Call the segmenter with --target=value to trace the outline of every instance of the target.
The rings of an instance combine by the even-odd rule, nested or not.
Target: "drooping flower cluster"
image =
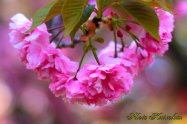
[[[147,66],[154,62],[154,55],[163,55],[168,49],[168,44],[172,39],[172,33],[174,26],[174,22],[173,15],[161,9],[156,9],[160,22],[159,33],[161,41],[158,41],[155,39],[144,30],[138,42],[134,41],[127,47],[122,50],[121,51],[122,45],[118,43],[117,48],[118,56],[114,58],[114,46],[115,46],[114,42],[109,43],[109,46],[105,48],[100,52],[98,57],[100,62],[99,65],[95,64],[88,64],[84,65],[82,69],[78,70],[78,63],[70,60],[69,58],[65,56],[61,50],[57,49],[50,44],[50,38],[51,34],[48,32],[45,24],[40,25],[32,31],[26,34],[26,32],[31,26],[33,22],[30,21],[21,14],[18,14],[12,17],[10,25],[11,32],[10,33],[10,40],[13,45],[17,50],[23,63],[26,64],[27,69],[34,70],[38,75],[40,79],[49,79],[51,82],[48,88],[58,97],[62,97],[66,101],[73,103],[80,103],[87,104],[102,105],[119,100],[123,96],[129,94],[132,88],[133,84],[133,78],[142,70]],[[129,28],[130,31],[133,28]]]
[[[63,96],[65,100],[71,102],[75,102],[100,105],[119,98],[124,94],[127,94],[130,90],[132,86],[132,78],[130,74],[123,68],[120,69],[121,65],[113,65],[109,66],[101,65],[103,66],[89,65],[85,66],[77,75],[77,79],[72,75],[76,73],[78,66],[77,62],[74,62],[67,58],[60,50],[53,47],[50,43],[49,38],[50,40],[50,35],[47,31],[45,24],[38,27],[29,33],[25,33],[30,27],[32,23],[26,18],[22,14],[18,14],[11,18],[12,22],[10,23],[10,27],[11,31],[9,35],[10,35],[10,40],[13,45],[17,50],[23,63],[26,64],[27,69],[34,70],[38,75],[40,79],[48,79],[52,81],[49,87],[53,93],[57,96]]]

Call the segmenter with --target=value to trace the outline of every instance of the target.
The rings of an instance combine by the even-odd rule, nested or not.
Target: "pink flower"
[[[13,22],[11,22],[9,26],[10,26],[10,29],[18,30],[23,33],[24,32],[30,28],[31,24],[31,23],[23,14],[19,13],[15,15],[11,18],[11,20]]]
[[[65,97],[66,101],[68,101],[70,103],[76,103],[83,104],[87,104],[86,98],[84,94],[84,90],[85,90],[83,86],[82,85],[79,80],[75,80],[74,77],[71,77],[71,79],[70,77],[68,81],[67,79],[66,88],[66,99]]]
[[[136,75],[141,71],[147,66],[151,65],[153,63],[154,59],[154,55],[146,50],[147,49],[140,48],[142,47],[137,47],[136,43],[133,41],[129,47],[125,48],[124,47],[123,61],[121,62],[124,67],[133,75],[135,76]]]
[[[164,43],[163,41],[158,41],[149,34],[148,33],[144,33],[146,34],[142,35],[142,37],[140,41],[142,45],[146,50],[155,54],[162,55],[169,49],[168,43]]]
[[[62,96],[60,97],[65,97],[66,93],[66,84],[67,80],[71,77],[69,75],[65,74],[56,74],[56,80],[55,78],[51,84],[50,82],[49,88],[53,94],[55,94],[56,97]]]
[[[9,26],[11,30],[10,34],[9,32],[10,40],[10,41],[14,47],[15,48],[17,49],[20,57],[23,62],[25,62],[26,58],[26,52],[30,43],[26,41],[25,42],[25,37],[28,36],[23,33],[27,30],[28,30],[31,25],[31,23],[24,15],[20,14],[17,14],[11,18],[11,22],[12,21]]]
[[[167,31],[169,32],[167,33],[172,33],[174,28],[174,15],[162,9],[156,9],[156,12],[159,18],[160,23],[160,27],[162,30],[162,28],[166,30]]]
[[[70,103],[77,103],[86,104],[86,99],[83,92],[84,90],[81,83],[72,76],[65,74],[57,74],[57,76],[55,80],[49,85],[49,88],[53,94],[55,94],[56,97],[61,97],[66,101]]]
[[[70,59],[63,55],[62,51],[54,49],[55,48],[49,48],[41,52],[45,55],[45,56],[44,60],[39,67],[35,69],[36,73],[39,75],[40,79],[49,79],[54,80],[52,79],[56,78],[56,74],[60,73],[61,74],[71,74],[75,73],[78,67],[78,63],[76,62],[71,61]]]
[[[154,59],[154,58],[153,54],[150,53],[146,50],[142,48],[138,47],[137,46],[135,42],[132,42],[129,47],[125,47],[123,52],[120,51],[121,47],[121,45],[120,44],[116,45],[118,46],[118,57],[116,58],[114,58],[114,41],[110,42],[108,46],[102,50],[99,54],[99,58],[101,63],[104,64],[121,64],[128,72],[134,76],[135,76],[147,66],[153,63]]]
[[[97,105],[104,105],[110,102],[113,102],[118,100],[124,95],[129,93],[132,87],[133,81],[132,77],[122,66],[118,65],[104,65],[100,66],[92,65],[85,65],[78,74],[76,79],[72,76],[65,74],[57,74],[57,76],[55,80],[49,85],[49,89],[58,97],[61,97],[66,101],[70,103],[88,104],[89,106],[90,104]]]
[[[172,38],[172,32],[174,29],[174,16],[168,12],[161,9],[156,9],[157,14],[159,18],[160,23],[159,30],[160,41],[158,41],[149,34],[146,32],[143,34],[140,40],[141,43],[144,48],[148,51],[156,54],[163,55],[168,49],[168,43],[171,42]]]
[[[102,105],[103,105],[109,102],[110,101],[115,101],[120,99],[124,94],[128,94],[130,91],[132,87],[133,82],[132,77],[122,66],[118,65],[103,65],[99,66],[93,65],[85,65],[78,74],[77,77],[78,81],[81,83],[84,94],[85,97],[82,97],[86,99],[81,101],[87,101],[87,104]]]
[[[55,78],[55,74],[61,73],[62,74],[70,74],[76,72],[77,66],[78,66],[77,62],[74,62],[65,56],[63,54],[61,50],[58,50],[52,47],[49,40],[51,35],[52,34],[48,33],[47,28],[45,24],[43,24],[37,27],[32,31],[27,34],[24,33],[29,29],[32,24],[32,22],[28,20],[25,16],[21,14],[16,14],[18,15],[13,16],[11,20],[10,27],[11,31],[10,36],[10,40],[11,42],[18,51],[21,57],[21,59],[26,65],[28,69],[30,69],[35,70],[41,79],[51,79],[51,80]]]
[[[45,60],[45,55],[43,51],[46,51],[44,50],[50,48],[56,50],[50,46],[49,42],[49,38],[50,34],[47,32],[47,28],[46,31],[41,31],[36,29],[38,29],[37,27],[32,33],[25,38],[26,41],[30,42],[30,44],[27,51],[27,68],[30,69],[35,69],[40,66],[41,66],[41,65]],[[44,27],[43,24],[42,26]]]
[[[10,23],[10,27],[11,31],[9,35],[10,35],[10,41],[18,51],[22,61],[25,63],[29,62],[26,60],[28,59],[27,56],[28,52],[30,51],[29,48],[31,44],[36,44],[40,43],[41,46],[42,44],[44,48],[47,45],[45,44],[49,44],[49,39],[50,35],[47,31],[47,27],[43,24],[39,26],[35,29],[29,33],[27,34],[24,33],[29,29],[32,24],[32,22],[27,19],[24,15],[20,14],[17,14],[11,18],[12,22]],[[33,50],[33,52],[34,52],[36,53],[37,52]],[[33,47],[30,48],[33,49]]]

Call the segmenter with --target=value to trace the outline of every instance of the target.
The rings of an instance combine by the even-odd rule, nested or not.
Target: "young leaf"
[[[112,8],[121,18],[127,18],[128,15],[126,11],[123,6],[122,6],[119,4],[114,4],[113,3]]]
[[[158,40],[160,40],[159,33],[158,35],[159,27],[159,20],[157,15],[153,8],[152,8],[145,4],[141,2],[138,1],[140,0],[122,0],[125,2],[121,2],[121,4],[120,5],[124,7],[124,8],[127,12],[130,15],[136,19],[136,21],[140,23],[150,34],[151,35]]]
[[[65,37],[70,34],[75,27],[79,22],[80,20],[85,7],[88,1],[89,0],[64,0],[64,6],[63,4],[62,14],[64,22],[65,31],[64,33],[64,37]]]
[[[94,10],[95,6],[96,5],[93,5],[86,7],[83,12],[82,15],[81,19],[80,20],[76,26],[75,27],[70,34],[72,40],[73,38],[74,40],[74,37],[76,33],[82,24],[83,24],[87,21]]]
[[[34,14],[33,18],[33,22],[31,27],[27,32],[31,31],[32,30],[43,23],[44,23],[50,20],[56,16],[61,13],[62,8],[63,4],[63,0],[56,0],[52,2],[46,6],[40,9]]]

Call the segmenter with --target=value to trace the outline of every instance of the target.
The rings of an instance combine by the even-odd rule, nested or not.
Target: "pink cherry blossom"
[[[168,33],[172,33],[174,29],[174,15],[162,9],[156,9],[156,12],[158,16],[160,25],[159,28],[159,34],[161,35],[163,31],[166,31]],[[170,39],[171,40],[167,41],[165,42],[169,42],[172,40]],[[162,37],[161,38],[162,40]]]
[[[27,68],[30,69],[34,69],[38,67],[43,63],[45,59],[45,55],[43,51],[47,48],[50,48],[51,47],[49,43],[49,39],[50,35],[47,31],[47,29],[45,25],[44,24],[38,27],[34,30],[26,37],[25,36],[25,41],[30,42],[30,44],[27,51]]]
[[[128,73],[122,66],[118,65],[103,65],[99,66],[93,65],[85,65],[78,74],[77,77],[77,78],[81,84],[84,91],[84,95],[86,99],[87,104],[103,105],[109,102],[110,101],[114,101],[118,100],[125,94],[129,94],[130,91],[132,87],[133,82],[131,74]]]
[[[10,23],[10,27],[11,31],[9,35],[10,35],[10,41],[18,51],[20,55],[22,61],[25,63],[27,62],[27,54],[29,47],[31,44],[31,42],[36,42],[34,43],[41,42],[40,44],[45,46],[45,44],[49,42],[49,39],[50,35],[47,31],[47,29],[45,25],[43,24],[39,26],[31,32],[27,34],[25,32],[29,29],[32,24],[32,22],[27,19],[24,15],[20,14],[17,14],[11,18],[12,22]]]
[[[158,41],[149,34],[147,33],[143,34],[145,35],[142,35],[141,41],[140,39],[142,45],[146,50],[155,54],[163,55],[168,49],[169,48],[168,43],[164,43],[163,41]]]
[[[101,63],[104,64],[120,64],[125,68],[126,68],[128,72],[135,76],[142,70],[147,66],[152,64],[154,60],[154,55],[146,50],[140,47],[137,47],[136,43],[133,41],[130,45],[129,47],[125,47],[123,52],[120,51],[121,47],[121,45],[120,44],[116,45],[118,46],[118,57],[116,58],[114,58],[114,43],[112,40],[107,47],[102,50],[99,54],[99,58]]]
[[[159,18],[160,23],[159,30],[160,41],[158,41],[149,34],[147,32],[143,33],[142,37],[141,37],[140,41],[143,47],[148,51],[156,54],[163,55],[168,49],[168,43],[171,42],[172,38],[172,32],[174,29],[174,16],[168,12],[161,9],[156,9],[157,14]]]
[[[84,94],[84,90],[81,83],[79,82],[80,81],[74,78],[76,77],[65,74],[57,74],[57,76],[55,80],[51,83],[50,82],[49,88],[53,94],[55,94],[56,97],[61,97],[67,102],[72,103],[87,104],[86,99]]]
[[[22,31],[22,33],[26,31],[31,25],[31,23],[23,14],[19,13],[15,15],[11,18],[11,21],[13,22],[11,22],[9,26],[10,26],[11,29],[20,30],[21,33]]]
[[[73,77],[72,77],[68,79],[66,83],[66,96],[65,100],[70,103],[76,103],[83,104],[87,104],[87,100],[86,102],[87,99],[85,95],[84,94],[85,89],[84,88],[79,80],[77,80]]]
[[[51,84],[50,82],[49,88],[53,94],[55,94],[56,97],[62,96],[60,97],[65,97],[66,91],[66,84],[67,80],[71,77],[69,75],[65,74],[56,74],[56,80],[55,78]]]
[[[10,34],[9,32],[10,40],[10,41],[14,47],[15,48],[18,50],[18,53],[22,61],[25,62],[26,58],[26,52],[30,43],[26,41],[24,41],[24,40],[26,36],[24,33],[27,29],[28,30],[31,25],[31,23],[24,15],[20,14],[17,14],[11,18],[11,22],[9,26],[11,30]]]
[[[42,44],[31,42],[33,43],[29,46],[29,50],[27,55],[27,59],[28,63],[26,63],[28,69],[33,69],[38,75],[40,79],[49,79],[54,80],[52,79],[56,78],[56,74],[60,73],[63,74],[68,74],[76,72],[76,71],[78,67],[78,63],[76,62],[71,61],[68,57],[64,56],[62,51],[60,50],[58,50],[49,45],[45,47],[42,46]]]
[[[63,55],[62,51],[53,48],[47,47],[49,48],[44,50],[38,54],[43,54],[44,58],[40,66],[35,69],[36,73],[38,74],[40,79],[49,79],[54,80],[52,79],[56,78],[56,74],[60,73],[61,74],[71,74],[75,73],[78,67],[78,63],[76,62],[71,61],[70,59]],[[42,57],[42,55],[39,56]]]
[[[141,71],[147,66],[151,65],[154,61],[154,55],[146,50],[147,49],[142,48],[137,46],[135,42],[133,41],[130,45],[129,47],[125,48],[124,49],[123,59],[122,63],[125,68],[127,68],[129,71],[130,72],[135,76],[136,75]]]
[[[47,28],[45,24],[43,24],[37,27],[32,31],[27,34],[25,32],[29,29],[32,24],[32,22],[28,20],[25,16],[21,14],[16,14],[18,15],[13,16],[12,21],[10,24],[11,33],[10,34],[10,40],[11,42],[18,51],[21,57],[21,59],[26,65],[28,69],[35,70],[35,71],[39,76],[39,78],[44,79],[53,79],[55,78],[55,74],[61,73],[62,74],[68,74],[76,72],[76,71],[78,64],[77,62],[74,62],[65,56],[64,56],[62,51],[55,48],[50,44],[50,38],[51,34],[48,33]]]

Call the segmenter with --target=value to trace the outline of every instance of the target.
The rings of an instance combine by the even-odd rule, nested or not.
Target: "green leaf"
[[[64,37],[65,37],[70,34],[75,27],[79,22],[80,20],[85,7],[87,4],[88,0],[64,0],[64,6],[63,4],[62,14],[64,22],[65,31],[64,33]]]
[[[104,5],[106,7],[112,3],[117,1],[119,0],[105,0]]]
[[[76,26],[75,27],[70,34],[72,40],[73,38],[74,40],[74,37],[76,33],[79,29],[81,25],[85,23],[89,18],[93,11],[94,11],[95,5],[91,5],[91,6],[86,7],[83,12],[82,15],[81,19],[80,20]]]
[[[169,4],[170,3],[168,3],[164,0],[152,0],[152,2],[148,2],[148,5],[156,7],[162,8],[166,10],[171,12],[172,8],[173,9]]]
[[[63,4],[63,0],[56,0],[52,2],[51,3],[40,9],[34,14],[33,18],[33,22],[31,27],[27,32],[31,31],[32,30],[43,23],[44,23],[50,20],[56,16],[61,13],[62,8]]]
[[[97,14],[98,18],[101,18],[102,16],[102,14],[104,10],[104,2],[106,1],[102,0],[97,0],[98,12],[98,16]]]
[[[168,6],[165,0],[140,0],[143,2],[148,5],[152,7],[157,7],[162,8],[168,10],[169,10]]]
[[[153,8],[152,8],[147,5],[143,3],[138,0],[124,0],[124,2],[121,2],[120,5],[124,7],[124,8],[127,12],[130,15],[146,29],[146,31],[150,33],[150,35],[151,35],[158,40],[160,40],[159,33],[158,35],[159,29],[159,20],[157,15]]]
[[[113,10],[122,18],[126,19],[128,16],[127,12],[126,11],[123,6],[122,6],[119,4],[113,4],[112,7]]]
[[[169,1],[165,0],[142,0],[143,2],[150,6],[154,7],[158,7],[166,10],[172,12],[173,8],[170,4],[171,4]]]

